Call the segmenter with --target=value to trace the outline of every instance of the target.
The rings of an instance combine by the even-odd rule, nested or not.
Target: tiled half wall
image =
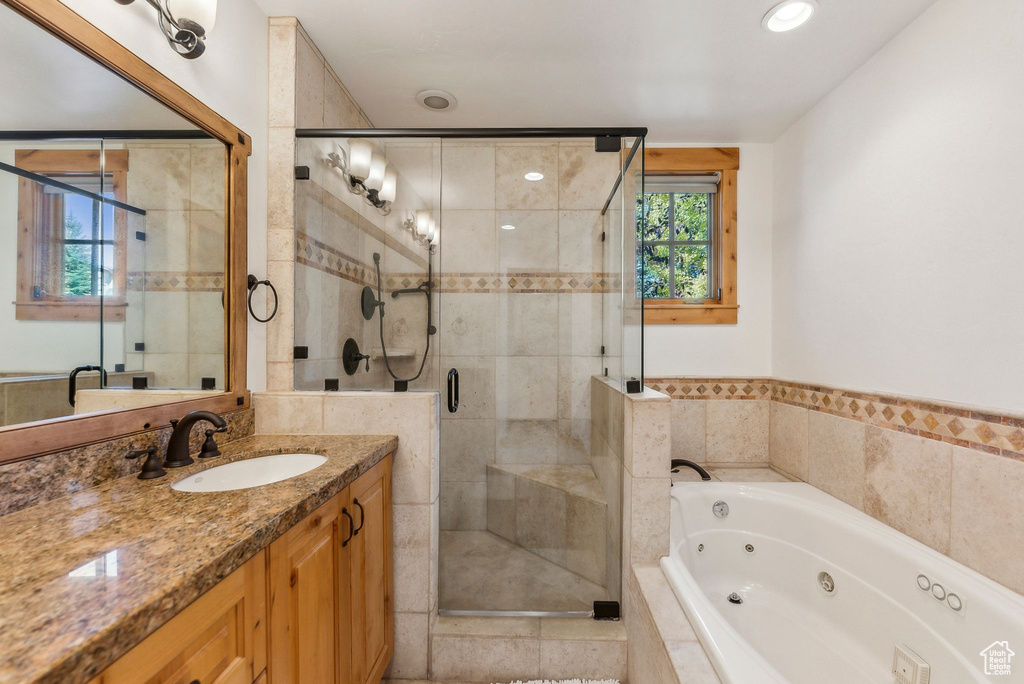
[[[1018,592],[1024,592],[1024,566],[1019,561],[1019,549],[1024,547],[1024,512],[1018,500],[1024,488],[1024,417],[945,403],[764,378],[675,378],[648,378],[647,385],[672,397],[672,457],[716,464],[769,464],[774,468],[817,487],[889,525]]]

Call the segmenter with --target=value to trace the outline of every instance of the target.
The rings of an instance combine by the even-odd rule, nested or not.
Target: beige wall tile
[[[388,670],[387,676],[399,679],[409,679],[424,678],[428,676],[429,617],[428,613],[395,613],[395,643],[394,656]]]
[[[500,273],[514,274],[519,273],[550,273],[558,271],[558,212],[545,210],[502,210],[497,213],[497,225],[515,225],[514,230],[498,229],[497,236],[498,258],[498,269]]]
[[[267,263],[267,278],[274,284],[278,294],[278,310],[276,315],[267,325],[267,362],[293,362],[295,340],[294,333],[295,319],[293,298],[294,294],[295,273],[293,262],[276,261]]]
[[[606,582],[606,530],[609,523],[607,516],[607,506],[590,500],[574,496],[567,496],[566,501],[566,567],[573,572],[586,578],[603,587]]]
[[[267,219],[269,229],[294,231],[295,225],[294,199],[295,195],[294,185],[295,145],[294,128],[270,128],[268,134]],[[283,254],[268,253],[268,261],[294,261],[294,252],[289,251]]]
[[[770,424],[769,461],[775,467],[801,480],[806,480],[808,476],[808,410],[778,402],[770,401]]]
[[[630,422],[625,431],[623,462],[625,466],[635,478],[665,478],[670,470],[671,448],[671,402],[667,397],[663,400],[645,400],[635,401],[628,397],[625,401],[625,420]]]
[[[267,389],[271,392],[285,392],[293,390],[293,362],[267,362]]]
[[[495,420],[460,420],[446,422],[441,435],[441,471],[440,476],[442,481],[484,481],[486,477],[486,466],[495,462]]]
[[[671,661],[680,680],[692,684],[719,684],[720,680],[701,645],[695,642],[670,642],[666,643]]]
[[[495,461],[500,464],[534,464],[558,462],[558,448],[559,444],[558,433],[558,420],[498,420],[497,428]]]
[[[325,70],[324,101],[324,128],[360,128],[360,115],[359,108],[349,96],[340,80],[332,72],[329,68]]]
[[[599,356],[602,343],[602,301],[603,295],[586,293],[557,294],[559,303],[558,319],[558,344],[559,354],[565,356]],[[550,339],[550,331],[546,331],[547,335]]]
[[[559,148],[559,208],[564,209],[579,209],[600,210],[608,197],[619,172],[619,154],[599,153],[589,146],[570,145],[562,144]]]
[[[517,637],[539,637],[541,628],[541,622],[540,618],[517,617],[511,618],[446,616],[437,618],[432,634],[436,636]]]
[[[441,267],[445,273],[497,273],[497,234],[496,215],[493,210],[453,210],[444,210],[441,235],[442,255]]]
[[[951,557],[1019,593],[1024,594],[1024,565],[1021,561],[1021,550],[1024,546],[1024,509],[1021,505],[1021,493],[1024,489],[1024,462],[954,446],[952,460],[951,531],[950,548]]]
[[[323,397],[319,395],[279,394],[258,394],[253,394],[253,405],[255,410],[257,434],[323,434]]]
[[[295,127],[300,128],[323,128],[325,69],[324,63],[316,50],[306,38],[301,30],[296,38],[295,109]]]
[[[865,474],[865,455],[864,450],[866,426],[862,423],[813,411],[809,415],[808,440],[808,482],[822,490],[857,508],[862,508]]]
[[[442,411],[442,417],[445,421],[467,419],[495,419],[495,358],[491,356],[451,356],[445,355],[440,358],[440,367],[442,378],[446,378],[450,368],[455,368],[459,371],[460,385],[460,407],[456,413],[449,413],[445,407]],[[442,339],[442,352],[447,348]]]
[[[866,456],[865,467],[864,511],[881,521],[943,553],[949,552],[952,445],[869,425],[866,430],[865,449]]]
[[[555,680],[575,678],[624,680],[627,674],[626,670],[627,646],[625,642],[556,640],[542,640],[540,644],[540,667],[538,676]]]
[[[558,357],[558,417],[562,419],[588,419],[590,415],[590,386],[591,378],[601,373],[602,358],[596,356],[586,357],[575,356],[571,357]]]
[[[445,481],[440,483],[440,524],[442,530],[487,530],[487,482],[449,482]]]
[[[536,637],[528,638],[441,636],[436,635],[431,638],[431,678],[437,681],[481,682],[526,680],[535,679],[539,673],[540,641]]]
[[[558,439],[557,462],[561,464],[586,464],[591,462],[591,450],[590,441],[591,423],[590,419],[576,420],[563,419],[558,421]]]
[[[754,400],[721,400],[707,402],[706,431],[706,462],[741,463],[750,463],[754,462],[767,463],[769,459],[768,442],[770,406],[768,401]]]
[[[671,400],[671,458],[685,459],[700,463],[706,461],[706,435],[705,430],[707,401],[699,400]]]
[[[284,24],[271,24],[269,28],[269,71],[268,118],[270,127],[295,126],[295,78],[296,56],[296,27],[293,17],[291,22]]]
[[[603,244],[600,238],[604,223],[599,210],[581,211],[558,211],[558,264],[560,272],[577,273],[593,273],[603,271]],[[603,192],[607,193],[610,189],[610,185]]]
[[[558,416],[558,393],[552,391],[552,379],[559,377],[559,357],[535,357],[499,357],[495,359],[496,414],[499,419],[526,420],[555,420]]]
[[[498,468],[491,467],[487,469],[486,491],[487,495],[487,530],[510,541],[515,541],[515,507],[516,477]]]
[[[669,550],[669,521],[670,517],[669,476],[659,478],[632,478],[630,501],[631,508],[630,519],[630,557],[633,564],[648,564],[657,563]]]
[[[565,568],[566,562],[566,534],[567,506],[565,492],[539,484],[525,478],[517,478],[516,487],[516,543],[533,552]]]
[[[495,339],[497,327],[495,311],[497,295],[488,293],[472,294],[449,293],[441,297],[439,326],[441,337],[442,352],[446,355],[490,355],[495,353]]]
[[[470,146],[445,143],[442,162],[442,210],[464,209],[495,210],[495,148],[491,146]]]
[[[431,513],[429,504],[407,505],[398,504],[393,506],[393,585],[395,610],[399,612],[427,612],[429,608],[430,552],[431,538],[434,533],[431,528]]]
[[[558,348],[557,340],[552,339],[559,329],[559,294],[525,293],[505,294],[496,295],[497,310],[489,312],[492,317],[497,313],[496,332],[496,355],[515,356],[555,355]]]
[[[519,210],[558,210],[558,147],[554,145],[525,146],[519,145],[497,146],[495,160],[495,188],[496,208],[500,210],[514,209]],[[527,181],[524,176],[529,172],[541,172],[545,177],[539,181]]]

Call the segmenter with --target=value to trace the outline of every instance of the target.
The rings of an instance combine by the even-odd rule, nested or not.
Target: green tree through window
[[[666,299],[710,299],[713,228],[711,224],[713,213],[713,197],[710,193],[668,192],[650,192],[637,197],[638,246],[640,257],[637,261],[638,288],[645,298]]]

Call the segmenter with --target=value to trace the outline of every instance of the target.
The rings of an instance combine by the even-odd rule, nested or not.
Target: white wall
[[[1024,364],[1019,363],[1024,337],[1024,191],[1024,40],[1024,5],[1017,0],[940,0],[776,141],[773,259],[773,374],[781,378],[906,394],[1013,410],[1024,410]]]
[[[737,176],[738,250],[738,324],[732,325],[645,325],[645,377],[680,376],[708,376],[763,377],[771,374],[772,243],[772,144],[740,144],[740,169]],[[650,147],[665,146],[685,147],[698,145],[652,145]]]
[[[67,5],[132,51],[252,137],[253,152],[248,165],[248,260],[251,272],[263,278],[266,264],[266,223],[268,63],[267,42],[268,32],[267,17],[252,0],[219,0],[216,26],[210,37],[205,55],[196,60],[185,60],[172,51],[157,27],[155,11],[142,0],[126,7],[107,0],[61,0]],[[250,320],[248,331],[248,387],[257,391],[263,390],[266,384],[265,355],[266,343],[265,326]]]

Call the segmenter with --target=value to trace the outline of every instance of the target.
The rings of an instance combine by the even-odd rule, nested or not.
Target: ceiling
[[[0,4],[0,89],[4,103],[0,110],[0,130],[81,130],[194,129],[191,124],[160,103],[6,7]]]
[[[771,34],[760,27],[761,16],[779,0],[635,0],[631,2],[597,2],[590,0],[383,0],[359,3],[352,0],[255,0],[270,16],[296,16],[376,126],[648,126],[653,142],[771,142],[930,5],[934,0],[819,0],[819,11],[807,25],[786,34]],[[443,113],[427,111],[415,102],[415,93],[427,89],[449,90],[459,100],[457,109]]]

